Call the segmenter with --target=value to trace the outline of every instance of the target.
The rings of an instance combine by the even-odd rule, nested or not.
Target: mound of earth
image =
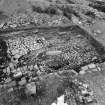
[[[59,96],[63,96],[64,100],[64,105],[105,105],[104,83],[105,65],[104,67],[105,53],[105,44],[104,40],[105,34],[104,30],[105,22],[105,0],[1,0],[0,3],[0,105],[59,105],[57,101]],[[100,66],[100,68],[96,65],[97,69],[93,67],[95,64]],[[88,71],[85,74],[84,71]],[[91,66],[88,65],[91,64]]]

